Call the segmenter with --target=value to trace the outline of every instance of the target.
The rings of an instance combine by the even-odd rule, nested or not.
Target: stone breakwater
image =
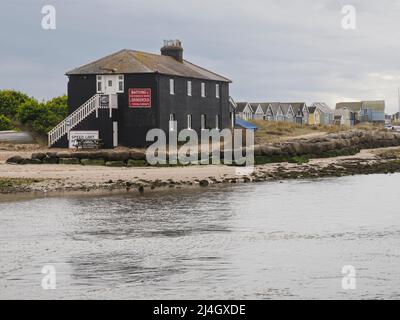
[[[177,173],[173,178],[155,178],[160,173],[164,173],[171,168],[160,168],[150,169],[149,175],[144,175],[140,177],[131,177],[127,172],[125,178],[96,181],[87,176],[82,171],[82,180],[72,182],[68,179],[60,179],[0,178],[0,193],[4,194],[27,193],[31,192],[38,194],[57,192],[80,192],[78,193],[124,191],[134,194],[141,195],[152,191],[180,189],[194,187],[201,187],[205,188],[214,185],[245,183],[254,183],[294,179],[316,179],[330,177],[339,177],[351,175],[372,174],[389,174],[400,172],[400,148],[398,155],[389,157],[370,154],[370,156],[359,158],[355,156],[326,159],[315,159],[306,164],[281,163],[257,166],[254,172],[246,176],[238,176],[234,174],[215,174],[211,175],[208,170],[209,166],[205,166],[201,168],[205,174],[201,179],[195,174],[186,173],[180,177]],[[152,176],[152,170],[156,170]]]
[[[315,158],[322,158],[351,155],[357,154],[362,149],[370,149],[400,146],[400,132],[394,132],[383,130],[368,131],[356,130],[346,132],[329,134],[319,137],[298,139],[282,143],[260,145],[254,146],[254,154],[256,158],[256,164],[287,162],[297,162],[300,160],[292,157],[305,157],[299,162],[306,162],[310,159]],[[136,167],[147,166],[146,155],[143,151],[116,151],[109,150],[105,151],[67,151],[57,152],[35,153],[29,158],[24,158],[20,156],[15,156],[8,159],[6,163],[13,164],[63,164],[70,165],[74,164],[116,167]],[[221,152],[221,160],[225,153]]]
[[[362,149],[370,149],[400,146],[400,132],[394,132],[383,130],[369,131],[353,130],[348,132],[328,134],[320,137],[300,139],[281,143],[259,145],[255,147],[255,156],[270,157],[306,156],[311,158],[326,157],[331,157],[358,153]]]
[[[112,167],[135,166],[139,166],[146,165],[146,156],[144,152],[136,151],[64,151],[60,152],[33,153],[30,158],[24,158],[20,156],[14,156],[8,159],[5,163],[12,164],[18,164],[22,165],[27,164],[63,164],[70,165],[75,164],[100,166],[104,165]]]
[[[207,187],[211,185],[274,181],[289,179],[311,179],[361,174],[388,174],[400,172],[400,148],[390,148],[400,146],[400,133],[384,131],[364,131],[354,130],[346,133],[330,134],[316,138],[300,139],[277,144],[255,146],[256,166],[254,172],[245,176],[238,176],[233,166],[185,166],[181,168],[135,168],[133,167],[147,166],[144,153],[139,151],[71,151],[34,153],[30,158],[14,157],[7,162],[13,164],[26,164],[29,166],[4,166],[4,173],[0,179],[0,193],[57,192],[125,191],[140,194],[163,189],[167,190],[194,187]],[[296,157],[305,157],[308,161],[286,161]],[[359,149],[375,149],[377,148],[389,148],[379,151],[362,150],[360,154]],[[124,167],[120,169],[99,167],[97,166]],[[80,168],[86,165],[94,165],[90,168]],[[344,157],[335,157],[339,155],[347,155]],[[52,164],[66,164],[64,166]],[[38,166],[30,164],[43,164]]]

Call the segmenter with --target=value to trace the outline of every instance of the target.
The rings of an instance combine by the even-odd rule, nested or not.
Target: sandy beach
[[[393,160],[381,158],[378,154],[390,150],[400,150],[399,148],[385,148],[370,150],[362,150],[359,154],[334,158],[312,159],[307,163],[303,164],[285,163],[267,164],[255,167],[254,171],[245,175],[235,167],[221,165],[217,166],[160,167],[115,168],[99,166],[65,165],[56,164],[26,165],[0,164],[0,179],[24,181],[15,185],[11,183],[2,188],[2,194],[19,193],[44,193],[49,194],[59,192],[90,192],[124,190],[142,193],[148,190],[155,190],[164,188],[205,187],[212,184],[252,182],[258,182],[272,180],[325,177],[330,176],[370,173],[377,173],[389,171],[397,171],[397,166],[393,169]],[[363,168],[368,170],[364,173]]]

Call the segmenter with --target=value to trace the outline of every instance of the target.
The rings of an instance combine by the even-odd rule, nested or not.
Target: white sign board
[[[70,131],[69,136],[69,148],[76,148],[76,140],[79,139],[99,139],[99,131]]]

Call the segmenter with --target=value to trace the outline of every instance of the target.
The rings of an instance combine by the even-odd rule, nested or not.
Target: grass
[[[250,121],[258,127],[255,136],[255,140],[256,144],[279,142],[287,141],[292,138],[319,133],[323,134],[326,133],[334,133],[348,131],[352,129],[352,128],[346,126],[330,125],[320,125],[316,126],[312,125],[302,125],[294,123],[284,122],[276,122],[261,120]],[[352,127],[355,129],[370,131],[379,129],[383,129],[382,125],[375,125],[367,123],[362,123]]]
[[[383,151],[379,150],[375,152],[376,155],[382,158],[387,159],[400,159],[400,149],[393,149],[389,150],[385,150]]]
[[[13,191],[19,187],[27,186],[32,184],[35,183],[42,181],[41,179],[37,179],[19,178],[0,178],[0,191],[1,193]]]
[[[325,125],[321,126],[303,125],[298,124],[294,123],[284,122],[273,122],[261,120],[254,120],[250,122],[255,124],[258,128],[255,135],[255,140],[256,144],[265,143],[278,142],[285,141],[291,138],[310,134],[314,134],[320,132],[321,134],[328,133],[333,133],[337,132],[346,131],[350,128],[339,126],[329,126]]]

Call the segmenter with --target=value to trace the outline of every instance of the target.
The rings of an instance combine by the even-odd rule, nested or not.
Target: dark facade
[[[148,54],[150,58],[159,59],[158,64],[165,63],[170,70],[173,66],[178,71],[167,74],[158,70],[151,72],[120,72],[121,66],[116,67],[115,75],[123,75],[123,92],[118,92],[118,108],[112,110],[111,118],[108,108],[99,110],[98,117],[93,113],[72,130],[99,130],[99,138],[103,140],[105,148],[113,148],[113,123],[118,122],[118,144],[127,147],[145,147],[153,142],[146,142],[146,135],[149,130],[157,128],[163,129],[167,136],[170,129],[170,118],[172,114],[177,123],[177,132],[188,128],[188,115],[191,115],[191,129],[196,130],[200,136],[201,130],[202,118],[205,119],[205,128],[212,129],[217,127],[217,115],[219,120],[218,129],[229,128],[232,122],[230,118],[229,87],[230,81],[217,75],[213,78],[215,74],[199,67],[172,57],[167,57],[172,60],[165,60],[166,57]],[[69,74],[68,91],[68,102],[70,114],[76,110],[97,93],[97,75],[111,75],[108,71],[104,73],[92,71],[86,73],[83,69],[82,72],[73,72]],[[134,107],[129,107],[129,89],[151,89],[151,106],[146,108]],[[68,141],[63,137],[53,146],[62,147],[68,147]],[[170,82],[172,78],[174,83],[174,93],[170,93]],[[191,81],[191,96],[188,91],[188,81]],[[202,96],[202,82],[205,86],[205,97]],[[172,51],[164,49],[163,53]],[[217,92],[217,84],[219,89],[219,96]]]

